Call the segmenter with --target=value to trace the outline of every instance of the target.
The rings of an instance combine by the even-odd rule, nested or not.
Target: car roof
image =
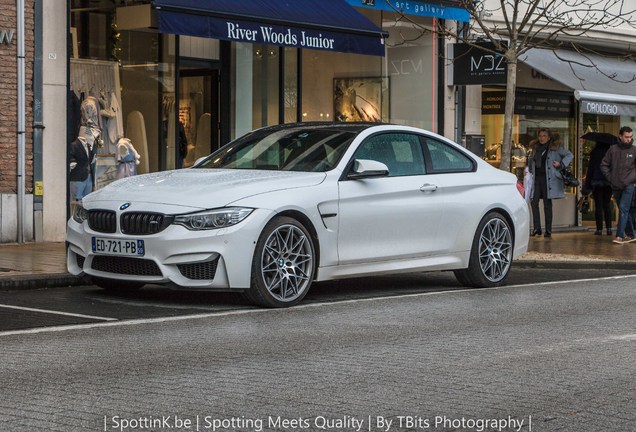
[[[264,127],[256,130],[253,132],[264,133],[269,133],[287,129],[316,129],[325,128],[344,131],[359,132],[372,126],[387,125],[386,123],[374,122],[306,122],[288,123]]]

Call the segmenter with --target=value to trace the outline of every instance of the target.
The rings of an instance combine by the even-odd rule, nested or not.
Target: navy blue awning
[[[388,34],[342,0],[209,0],[153,0],[152,4],[157,11],[159,32],[219,39],[228,41],[253,43],[373,55],[384,55],[384,39]]]

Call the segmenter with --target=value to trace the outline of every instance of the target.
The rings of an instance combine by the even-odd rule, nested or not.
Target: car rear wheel
[[[144,283],[119,280],[96,277],[92,276],[91,279],[94,284],[99,287],[107,291],[115,293],[121,293],[133,291],[137,290],[144,286]]]
[[[513,240],[510,225],[502,215],[496,212],[491,212],[484,217],[478,227],[472,244],[468,268],[454,271],[457,280],[463,285],[473,287],[490,287],[503,285],[508,276],[512,261],[513,253]]]
[[[314,246],[311,236],[303,225],[294,219],[287,217],[277,217],[268,223],[261,234],[257,243],[252,264],[251,286],[245,297],[249,300],[259,305],[269,307],[288,307],[298,304],[304,297],[310,288],[314,274],[315,260]]]

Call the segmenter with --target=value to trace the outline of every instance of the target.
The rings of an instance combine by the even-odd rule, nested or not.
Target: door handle
[[[438,188],[438,186],[437,185],[429,184],[425,184],[419,188],[423,192],[433,192],[437,190]]]

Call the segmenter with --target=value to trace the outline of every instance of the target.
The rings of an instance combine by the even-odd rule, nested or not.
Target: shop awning
[[[219,39],[228,41],[252,43],[291,47],[383,56],[385,52],[383,39],[388,35],[343,0],[294,0],[282,1],[260,0],[153,0],[152,5],[157,11],[159,32]]]
[[[558,49],[554,50],[544,49],[532,49],[520,57],[521,61],[541,73],[566,86],[575,91],[575,97],[579,100],[582,112],[589,113],[612,115],[636,115],[636,62],[629,59],[623,59],[592,54],[583,54],[573,51]]]

